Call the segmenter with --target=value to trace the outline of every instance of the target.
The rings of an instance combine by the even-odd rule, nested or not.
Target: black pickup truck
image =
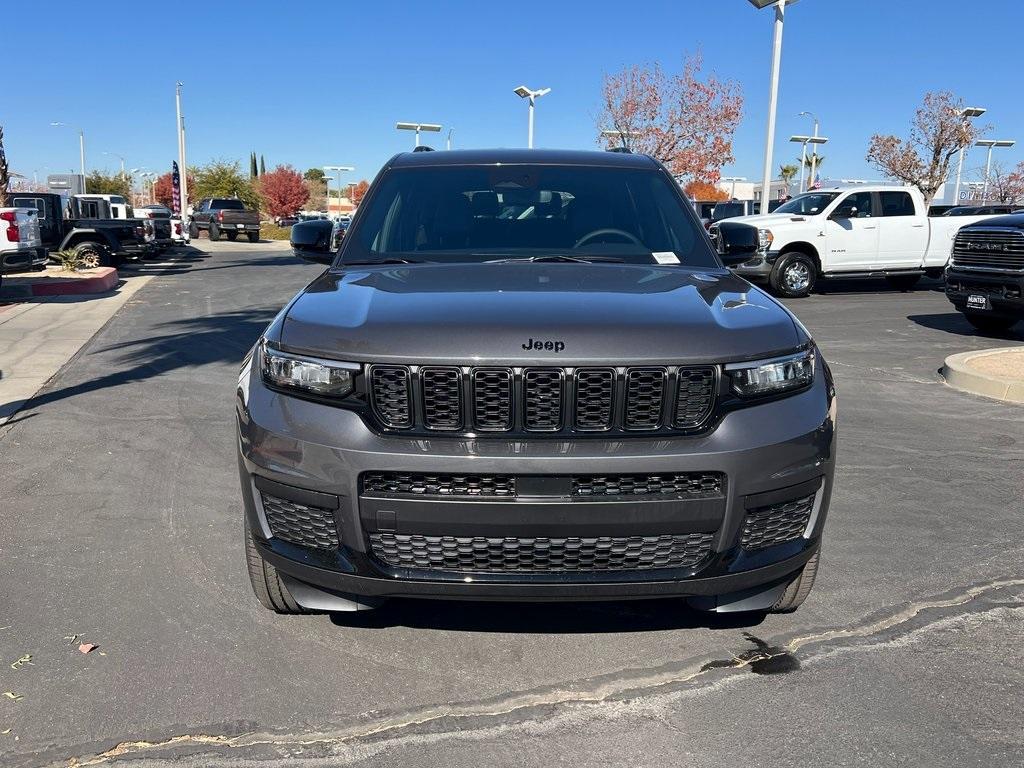
[[[42,244],[50,251],[76,250],[84,266],[116,266],[129,257],[141,257],[153,251],[153,227],[147,220],[111,218],[108,204],[101,200],[82,200],[70,198],[65,209],[65,199],[54,193],[27,192],[10,194],[11,205],[37,209]]]
[[[200,231],[207,231],[210,241],[218,241],[223,234],[231,241],[235,241],[240,233],[246,234],[250,242],[259,242],[260,217],[258,212],[247,210],[241,200],[234,198],[208,198],[198,202],[195,207],[190,226],[190,235],[193,239],[199,236]]]
[[[950,261],[945,273],[945,291],[948,298],[973,326],[984,332],[1000,332],[1008,330],[1024,318],[1024,213],[991,218],[960,228],[955,237]]]

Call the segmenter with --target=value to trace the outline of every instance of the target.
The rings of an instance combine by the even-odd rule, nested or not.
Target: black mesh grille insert
[[[580,369],[576,374],[575,421],[577,428],[587,430],[603,430],[611,427],[614,401],[614,387],[615,371],[608,369]]]
[[[524,373],[524,425],[528,430],[541,431],[555,431],[561,428],[562,391],[562,373],[560,369],[530,369]]]
[[[816,494],[811,494],[795,500],[754,509],[747,512],[741,536],[741,543],[744,548],[750,550],[762,548],[790,541],[801,537],[808,523],[813,507]]]
[[[713,535],[704,533],[677,535],[577,538],[508,538],[433,536],[375,533],[370,535],[371,550],[377,558],[390,566],[445,571],[490,572],[539,572],[645,570],[660,568],[693,568],[710,554]]]
[[[627,388],[625,422],[627,428],[634,429],[656,428],[660,422],[666,375],[665,369],[646,368],[644,369],[631,369],[627,374]]]
[[[677,375],[678,383],[674,426],[681,429],[695,428],[701,425],[711,413],[714,401],[716,376],[715,369],[708,367],[700,368],[680,368]]]
[[[723,473],[709,472],[691,472],[689,473],[668,473],[662,474],[573,476],[572,481],[572,495],[588,497],[615,496],[677,496],[700,497],[717,496],[724,493],[725,477]]]
[[[297,545],[324,550],[338,549],[339,541],[333,511],[289,501],[261,492],[263,508],[273,536]]]
[[[422,369],[421,373],[423,389],[424,423],[428,428],[443,430],[457,430],[462,424],[462,407],[461,374],[458,368],[437,368],[431,367]]]
[[[364,474],[362,478],[364,493],[377,494],[426,496],[465,496],[510,497],[517,495],[515,477],[496,475],[459,475],[449,474],[441,475],[391,472],[370,472]]]
[[[477,429],[485,431],[504,431],[512,428],[512,372],[508,369],[476,369],[473,373],[473,405],[474,423]]]
[[[370,372],[372,405],[377,416],[385,426],[402,428],[411,426],[412,421],[409,392],[409,370],[399,366],[374,366]]]

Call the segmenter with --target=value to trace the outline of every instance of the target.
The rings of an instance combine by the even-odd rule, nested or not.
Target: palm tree
[[[818,154],[815,161],[813,154],[808,154],[805,159],[805,166],[809,175],[812,168],[812,162],[814,169],[815,177],[820,179],[820,169],[825,159],[825,155]],[[815,179],[808,176],[808,188],[813,183]]]
[[[785,184],[788,192],[790,183],[799,171],[799,166],[794,164],[785,164],[780,166],[779,173],[780,178]]]

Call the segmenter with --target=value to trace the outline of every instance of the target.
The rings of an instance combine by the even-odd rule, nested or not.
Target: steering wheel
[[[586,244],[591,240],[600,236],[607,235],[617,235],[642,248],[645,246],[632,234],[623,230],[614,228],[600,228],[592,231],[579,238],[574,244],[573,248],[579,248]]]

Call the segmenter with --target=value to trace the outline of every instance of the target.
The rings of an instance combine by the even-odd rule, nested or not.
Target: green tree
[[[255,179],[258,175],[258,170],[257,165],[256,154],[253,150],[250,157],[250,178]]]
[[[205,166],[191,169],[191,176],[194,180],[189,180],[189,195],[192,200],[215,197],[225,198],[236,197],[244,202],[247,207],[259,210],[260,199],[254,188],[253,181],[242,174],[240,163],[221,159],[213,161]]]
[[[261,153],[260,157],[259,170],[259,175],[262,176],[266,173],[266,169],[263,155]]]
[[[785,164],[780,166],[779,171],[779,178],[786,184],[787,188],[799,171],[799,164]]]
[[[86,188],[90,194],[120,195],[130,200],[131,196],[131,185],[129,177],[118,174],[109,174],[96,170],[89,173],[86,178]]]
[[[320,168],[310,168],[303,175],[306,180],[312,181],[321,184],[326,184],[326,173]]]

